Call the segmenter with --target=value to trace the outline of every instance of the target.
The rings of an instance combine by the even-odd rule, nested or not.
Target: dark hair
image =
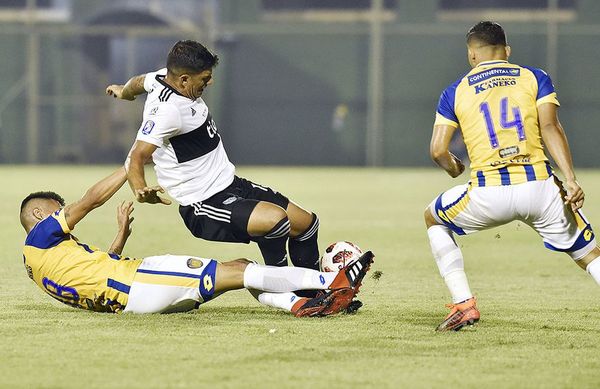
[[[199,42],[188,40],[177,41],[170,51],[167,58],[167,68],[169,72],[176,74],[185,71],[196,74],[214,67],[218,62],[218,56],[214,54]]]
[[[20,211],[22,212],[27,203],[31,200],[36,199],[48,199],[57,201],[61,206],[65,206],[65,202],[63,198],[58,194],[54,192],[50,191],[40,191],[29,194],[21,203]]]
[[[505,33],[503,29],[498,23],[490,21],[481,21],[470,28],[466,35],[467,43],[474,39],[482,42],[488,45],[498,45],[507,46]]]

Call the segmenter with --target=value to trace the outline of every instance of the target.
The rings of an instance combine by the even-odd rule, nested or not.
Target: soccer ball
[[[321,271],[328,272],[333,272],[341,270],[344,267],[351,262],[359,258],[363,253],[361,249],[356,245],[347,241],[339,241],[328,246],[325,251],[320,260]]]

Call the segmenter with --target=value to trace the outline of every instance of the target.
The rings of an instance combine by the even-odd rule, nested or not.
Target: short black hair
[[[54,192],[50,191],[38,191],[40,192],[35,192],[28,195],[21,203],[20,211],[22,212],[24,208],[28,202],[34,199],[48,199],[57,201],[61,206],[65,206],[65,200],[58,194]]]
[[[482,42],[488,45],[493,45],[495,46],[500,45],[505,46],[507,45],[505,32],[502,27],[498,23],[490,21],[481,21],[470,28],[466,35],[467,43],[474,39]]]
[[[197,74],[210,69],[217,65],[219,58],[199,42],[191,40],[180,40],[171,49],[167,58],[167,68],[169,72],[177,74],[183,72],[181,71]]]

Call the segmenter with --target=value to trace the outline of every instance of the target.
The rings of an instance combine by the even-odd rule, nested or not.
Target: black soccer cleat
[[[355,314],[363,305],[363,303],[359,300],[353,300],[348,306],[345,310],[345,313],[348,314]]]

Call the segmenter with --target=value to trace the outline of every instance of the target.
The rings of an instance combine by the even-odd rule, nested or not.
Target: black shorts
[[[186,206],[180,206],[179,211],[184,223],[194,236],[205,240],[227,242],[248,243],[253,239],[247,232],[248,221],[253,210],[259,201],[271,202],[286,210],[290,200],[285,196],[267,187],[253,183],[245,179],[235,176],[231,185],[206,200]]]

